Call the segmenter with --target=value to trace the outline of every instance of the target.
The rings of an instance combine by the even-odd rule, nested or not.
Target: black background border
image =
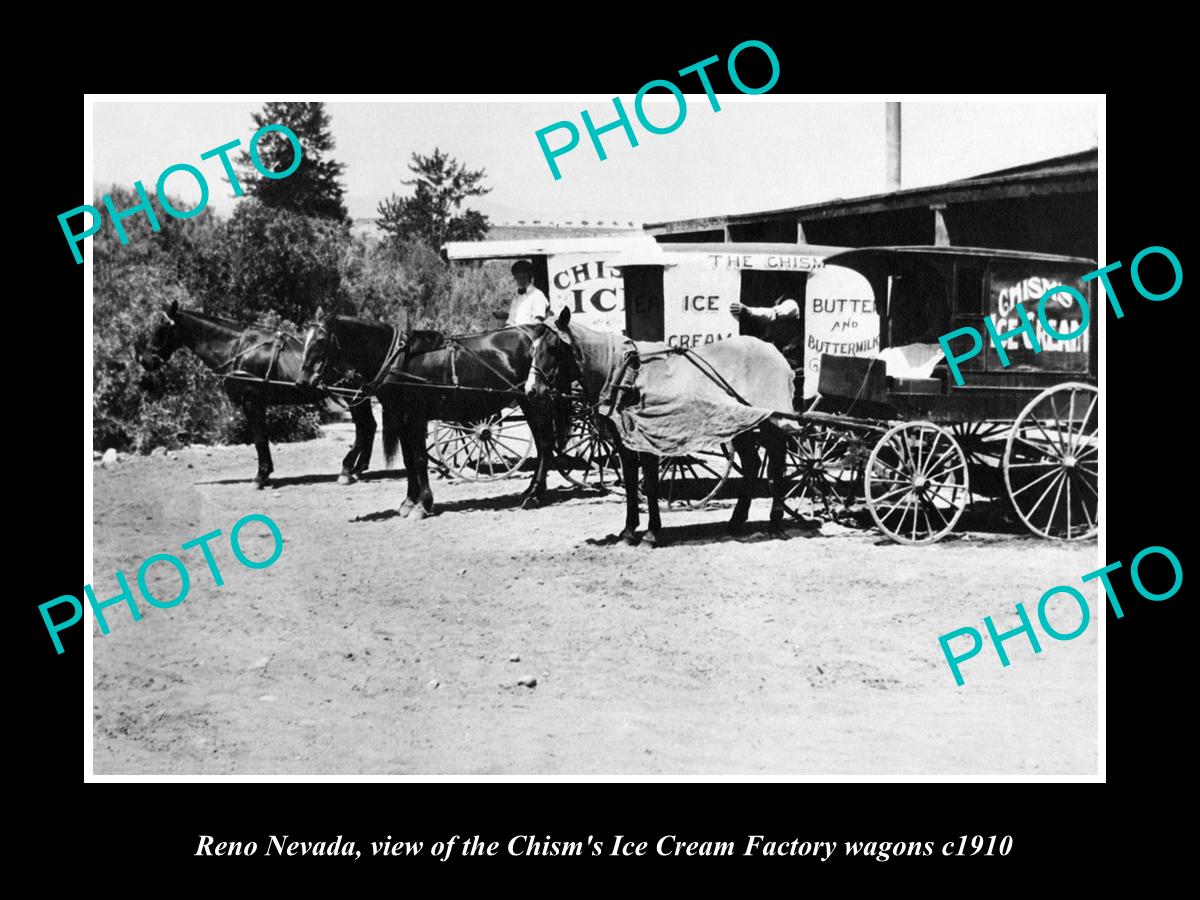
[[[67,654],[55,656],[35,606],[47,598],[79,591],[76,540],[68,526],[77,511],[79,365],[72,361],[74,338],[54,337],[59,355],[32,360],[39,389],[18,406],[36,424],[37,445],[23,451],[34,470],[19,478],[28,499],[12,506],[20,517],[15,604],[23,618],[24,665],[15,684],[23,708],[14,773],[34,776],[35,796],[21,812],[31,845],[50,851],[67,831],[89,835],[116,851],[127,834],[143,865],[165,864],[216,879],[240,878],[248,869],[342,875],[349,860],[205,860],[192,857],[199,832],[246,840],[287,833],[297,839],[401,837],[429,842],[456,833],[503,841],[515,834],[553,835],[557,840],[619,834],[653,842],[660,835],[743,841],[750,832],[785,839],[950,840],[961,834],[1013,834],[1016,848],[1008,860],[894,859],[885,864],[833,860],[824,870],[884,879],[901,870],[937,875],[948,866],[970,880],[1088,858],[1128,822],[1110,822],[1095,790],[1120,786],[1125,802],[1157,795],[1184,772],[1186,697],[1186,588],[1164,604],[1137,599],[1127,579],[1128,562],[1145,545],[1167,545],[1189,569],[1179,516],[1186,477],[1191,383],[1183,373],[1192,331],[1183,321],[1186,289],[1162,304],[1144,301],[1118,280],[1126,318],[1108,316],[1107,559],[1126,562],[1113,581],[1125,603],[1125,619],[1107,614],[1107,788],[1041,784],[607,785],[507,784],[219,785],[83,784],[82,628],[63,635]],[[758,28],[728,29],[710,37],[666,40],[650,34],[618,54],[552,61],[519,52],[432,67],[428,56],[402,54],[352,71],[338,64],[264,78],[261,93],[359,89],[632,94],[644,82],[755,37],[769,42],[781,59],[781,79],[771,93],[881,88],[867,79],[811,81],[815,65],[797,39]],[[1188,140],[1174,137],[1181,111],[1162,90],[1109,92],[1106,105],[1107,261],[1125,261],[1150,244],[1170,247],[1187,267],[1183,237]],[[78,204],[83,95],[66,85],[58,96],[42,94],[30,116],[47,115],[57,139],[36,147],[41,178],[28,202],[40,265],[11,261],[30,275],[12,304],[15,334],[52,335],[55,312],[79,302],[83,271],[66,252],[55,215]],[[615,870],[702,873],[706,879],[764,869],[806,885],[818,866],[797,860],[665,860],[650,856],[640,859],[569,860],[497,858],[440,864],[428,859],[358,861],[353,868],[487,875],[497,867],[525,878]],[[889,90],[1030,90],[1034,85],[954,83],[911,76],[886,83]],[[111,78],[86,85],[92,91],[165,90],[159,81],[134,86]],[[186,87],[188,91],[245,90],[242,85],[213,81],[211,68]],[[1157,856],[1172,834],[1154,826]]]

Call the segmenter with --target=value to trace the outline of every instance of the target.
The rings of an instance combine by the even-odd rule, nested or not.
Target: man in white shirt
[[[517,260],[510,269],[517,285],[517,289],[510,305],[506,320],[506,325],[537,325],[549,314],[549,302],[544,293],[532,284],[534,271],[533,265],[527,260]],[[499,311],[493,314],[498,318],[504,318],[505,314]]]

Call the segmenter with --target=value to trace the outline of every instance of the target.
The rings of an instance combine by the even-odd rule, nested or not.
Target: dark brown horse
[[[479,334],[443,338],[438,332],[416,331],[401,336],[392,325],[344,316],[325,316],[307,330],[299,384],[311,386],[351,369],[371,381],[370,388],[378,397],[383,408],[384,451],[390,464],[399,444],[408,478],[408,493],[399,514],[418,520],[433,512],[433,497],[428,478],[427,428],[430,420],[467,424],[496,415],[515,401],[519,403],[528,421],[537,451],[537,464],[522,505],[527,508],[540,505],[544,496],[547,467],[554,451],[554,405],[535,403],[521,393],[531,363],[532,326],[514,326]]]
[[[622,335],[570,325],[570,309],[564,308],[555,320],[549,319],[537,328],[532,352],[533,360],[526,388],[537,399],[576,380],[582,385],[586,400],[598,410],[597,421],[608,433],[621,458],[628,512],[620,540],[629,545],[638,543],[638,466],[642,468],[648,511],[648,527],[641,542],[652,547],[662,544],[662,528],[658,503],[659,455],[670,455],[629,449],[610,416],[621,418],[620,401],[608,405],[623,389],[625,373],[636,372],[638,366],[663,365],[666,359],[680,352],[690,356],[691,368],[700,373],[700,383],[706,392],[695,391],[696,381],[688,382],[689,392],[670,400],[683,410],[683,420],[690,424],[694,415],[696,433],[704,436],[713,426],[711,412],[736,403],[743,409],[760,411],[730,417],[731,421],[746,418],[743,426],[723,424],[741,463],[740,493],[729,526],[730,531],[740,530],[748,518],[753,486],[759,469],[758,442],[765,446],[772,497],[769,531],[776,536],[783,531],[783,476],[792,397],[792,372],[783,356],[768,343],[740,336],[693,351],[681,351],[662,345],[634,345]],[[672,386],[671,380],[659,380],[654,384]],[[756,377],[737,377],[748,371]],[[783,416],[768,415],[777,409]],[[720,360],[715,367],[707,359]]]
[[[258,470],[253,482],[259,490],[268,484],[273,467],[266,427],[266,407],[276,405],[311,404],[323,402],[327,394],[322,390],[297,385],[302,355],[302,344],[295,336],[181,308],[176,303],[159,314],[163,318],[155,325],[146,348],[138,357],[142,367],[151,372],[162,366],[176,350],[186,347],[218,375],[237,375],[223,379],[223,387],[230,400],[244,410],[258,456]],[[349,484],[369,466],[377,424],[367,400],[349,408],[357,431],[354,445],[344,459],[339,484]]]

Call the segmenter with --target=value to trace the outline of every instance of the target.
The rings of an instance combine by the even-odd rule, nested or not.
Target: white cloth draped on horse
[[[757,426],[777,413],[793,412],[794,375],[786,359],[773,345],[750,337],[738,335],[716,343],[682,351],[662,343],[623,342],[636,347],[636,355],[627,349],[623,363],[611,376],[624,389],[602,394],[599,411],[616,426],[624,444],[631,449],[669,457],[716,449],[734,437]]]

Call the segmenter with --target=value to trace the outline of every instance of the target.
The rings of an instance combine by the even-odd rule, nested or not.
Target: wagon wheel
[[[968,464],[973,467],[989,466],[999,468],[1005,451],[1005,442],[1010,430],[1009,423],[1003,421],[983,420],[974,420],[965,422],[957,422],[950,426],[951,433],[961,446],[967,458]]]
[[[492,416],[482,418],[471,423],[433,422],[430,458],[436,458],[453,476],[469,481],[489,481],[501,479],[517,473],[533,450],[534,440],[519,405],[513,405]]]
[[[949,427],[952,434],[964,451],[971,474],[973,493],[977,496],[994,497],[1004,495],[1002,464],[1007,438],[1011,430],[1011,422],[991,420],[972,420],[955,423]]]
[[[734,470],[746,477],[735,464],[735,454],[730,444],[722,444],[718,451],[703,451],[681,456],[668,456],[659,458],[659,496],[668,507],[699,508],[714,500]]]
[[[871,452],[865,471],[865,492],[868,509],[877,526],[888,536],[901,543],[918,544],[934,543],[951,531],[965,509],[969,496],[969,476],[966,456],[960,445],[947,430],[929,421],[897,424],[883,435]]]
[[[621,488],[621,462],[614,445],[602,431],[595,410],[579,396],[569,397],[571,422],[568,435],[556,460],[556,468],[565,479],[576,486],[605,492]]]
[[[1017,514],[1030,530],[1041,537],[1077,540],[1094,535],[1098,528],[1098,467],[1099,437],[1097,388],[1083,383],[1067,383],[1044,391],[1028,404],[1017,419],[1009,435],[1004,456],[1004,476],[1009,498]]]
[[[861,478],[867,452],[863,438],[851,431],[820,425],[808,425],[799,437],[788,441],[784,469],[784,505],[796,519],[811,516],[832,520],[836,517],[837,507],[848,508],[856,494],[855,487]]]
[[[440,477],[445,478],[452,477],[453,474],[442,461],[440,457],[439,432],[441,425],[437,420],[430,420],[427,424],[427,430],[426,451],[429,464],[437,470]]]

